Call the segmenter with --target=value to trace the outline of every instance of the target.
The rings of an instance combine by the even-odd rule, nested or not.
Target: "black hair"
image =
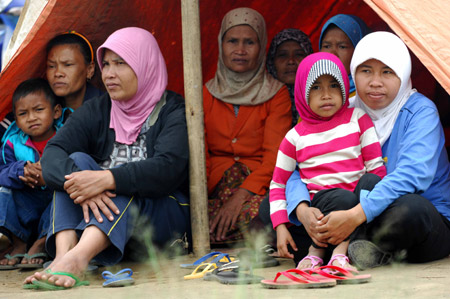
[[[29,79],[24,81],[18,85],[13,94],[12,101],[12,111],[15,116],[15,106],[17,102],[22,98],[26,97],[30,94],[36,94],[43,93],[45,97],[50,103],[53,109],[57,104],[62,104],[62,99],[54,94],[48,83],[45,79],[39,78]]]
[[[84,60],[87,65],[93,61],[92,57],[93,57],[92,49],[88,42],[80,36],[76,34],[72,33],[64,33],[56,36],[48,42],[46,49],[48,55],[52,48],[59,45],[78,45],[80,52],[83,56]]]

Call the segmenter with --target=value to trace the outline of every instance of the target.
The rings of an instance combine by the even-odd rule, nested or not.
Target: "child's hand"
[[[38,180],[37,186],[45,186],[46,184],[43,178],[42,173],[42,168],[40,162],[41,161],[39,161],[35,163],[31,163],[31,167],[34,167],[35,171],[38,175],[36,178],[37,182]]]
[[[32,163],[28,160],[26,164],[24,167],[24,176],[19,176],[19,179],[26,185],[32,188],[35,188],[35,186],[41,186],[45,185],[45,183],[42,178],[42,172],[41,167],[39,162],[37,163]]]
[[[308,234],[311,238],[315,244],[321,247],[328,247],[327,240],[324,234],[318,231],[319,226],[323,223],[319,222],[325,217],[320,210],[311,206],[310,208],[308,204],[302,202],[296,209],[296,213],[297,217],[304,227]]]
[[[281,224],[276,227],[277,239],[277,246],[279,257],[294,258],[294,255],[288,251],[287,245],[289,244],[293,249],[294,251],[298,250],[296,245],[292,237],[285,224]]]

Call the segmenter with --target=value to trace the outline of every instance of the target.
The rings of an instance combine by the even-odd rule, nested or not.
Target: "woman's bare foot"
[[[33,280],[37,280],[35,276],[42,277],[43,273],[44,275],[48,269],[52,269],[53,265],[58,262],[59,258],[60,260],[61,258],[56,257],[50,264],[48,267],[41,271],[35,273],[29,276],[24,280],[23,284],[28,284],[32,283]]]
[[[60,260],[52,262],[52,263],[48,268],[52,273],[59,272],[65,272],[70,273],[80,278],[84,273],[88,265],[89,261],[81,259],[75,254],[69,251],[68,253],[63,256]],[[61,286],[65,288],[69,288],[74,286],[76,282],[73,278],[65,275],[59,275],[48,273],[46,270],[41,272],[36,272],[33,276],[30,281],[37,280],[47,281],[48,283],[53,284],[57,286]],[[26,279],[24,283],[28,283]]]
[[[17,254],[24,254],[26,251],[26,243],[24,242],[20,239],[13,235],[12,240],[12,244],[13,244],[12,248],[9,253],[9,255],[13,256]],[[9,259],[3,257],[0,261],[0,265],[11,265],[13,266],[21,262],[19,258],[15,258],[8,260]]]
[[[28,251],[27,255],[31,256],[35,254],[45,252],[45,237],[41,238],[34,242],[34,243]],[[28,258],[23,258],[21,264],[35,264],[40,265],[38,264],[42,264],[46,261],[44,259],[39,257],[40,258],[33,258],[30,260],[26,259]]]

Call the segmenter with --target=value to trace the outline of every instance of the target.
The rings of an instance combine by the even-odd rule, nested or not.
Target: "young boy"
[[[281,256],[292,256],[287,249],[288,243],[296,250],[296,246],[286,226],[289,222],[286,207],[285,189],[287,181],[298,164],[301,179],[305,184],[310,194],[310,200],[300,203],[304,213],[303,221],[316,221],[333,211],[350,209],[359,203],[359,189],[370,190],[379,178],[366,173],[374,174],[382,178],[387,174],[381,155],[381,148],[371,119],[359,108],[348,108],[349,83],[345,69],[341,61],[334,54],[324,53],[316,53],[309,56],[302,61],[297,72],[295,86],[295,102],[302,121],[289,131],[280,146],[272,181],[270,187],[270,206],[272,223],[277,233],[277,245]],[[331,247],[332,255],[328,265],[338,266],[355,271],[346,255],[349,243],[348,239],[334,247],[309,238],[309,247],[307,256],[300,261],[297,268],[302,269],[309,269],[321,266],[326,253],[326,249]],[[303,226],[298,229],[306,230]]]
[[[62,124],[61,116],[62,110],[59,100],[53,93],[45,79],[30,79],[21,83],[14,92],[12,102],[12,109],[15,120],[9,127],[2,139],[0,163],[0,231],[8,237],[12,244],[12,251],[0,259],[0,269],[13,269],[19,266],[30,268],[42,266],[44,255],[45,236],[48,228],[48,207],[52,197],[51,191],[46,188],[39,160],[49,139],[53,137],[56,131]],[[26,255],[27,246],[33,244]]]

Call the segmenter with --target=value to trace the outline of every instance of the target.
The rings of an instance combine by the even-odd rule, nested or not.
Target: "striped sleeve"
[[[277,158],[272,180],[270,184],[270,191],[269,195],[270,207],[270,213],[273,226],[275,228],[280,224],[289,222],[287,211],[286,194],[285,195],[286,184],[289,178],[295,169],[296,165],[296,150],[295,141],[298,136],[295,129],[291,129],[281,143],[278,151]]]

